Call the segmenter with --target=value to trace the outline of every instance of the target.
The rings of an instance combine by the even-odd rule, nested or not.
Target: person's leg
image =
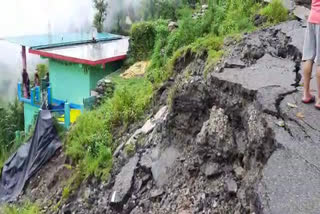
[[[317,42],[315,24],[308,23],[305,35],[303,50],[303,56],[302,60],[304,61],[303,66],[304,86],[304,91],[302,101],[305,103],[310,103],[314,101],[313,96],[310,91],[310,83],[313,65],[315,59],[317,54],[316,55],[316,50]]]
[[[312,72],[313,62],[312,60],[309,60],[305,61],[303,66],[304,82],[304,90],[303,101],[307,102],[308,100],[312,99],[312,94],[310,92],[310,84],[311,76]]]
[[[320,42],[319,38],[320,34],[320,25],[316,25],[315,29],[316,31],[316,56],[315,61],[317,65],[316,72],[317,90],[317,94],[316,107],[319,108],[320,104]]]
[[[317,89],[318,89],[317,93],[317,97],[316,106],[319,107],[320,107],[320,65],[317,65],[316,77],[317,81]]]
[[[320,108],[320,65],[317,65],[317,74],[316,72],[317,80],[317,86],[318,90],[317,97],[317,101],[316,106],[319,106]]]

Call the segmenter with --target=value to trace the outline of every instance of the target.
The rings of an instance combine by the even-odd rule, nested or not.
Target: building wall
[[[52,90],[52,98],[63,101],[67,101],[73,104],[83,104],[83,99],[91,96],[91,90],[95,89],[98,81],[107,75],[119,69],[122,65],[122,61],[109,63],[104,68],[101,66],[92,66],[76,64],[60,61],[50,59],[49,64],[50,82]]]
[[[89,72],[84,69],[82,65],[77,64],[65,63],[61,61],[49,60],[49,64],[50,82],[52,90],[52,95],[53,99],[65,101],[67,100],[69,103],[78,104],[83,104],[83,98],[86,98],[90,96],[90,76]]]
[[[32,126],[36,119],[36,117],[39,111],[39,108],[31,105],[32,104],[24,103],[24,119],[25,129],[25,133],[28,133],[29,130]]]
[[[104,69],[103,70],[102,66],[88,67],[89,70],[90,68],[90,89],[92,90],[96,88],[97,82],[103,78],[107,75],[119,69],[123,63],[122,61],[117,61],[119,62],[113,62],[106,64]]]

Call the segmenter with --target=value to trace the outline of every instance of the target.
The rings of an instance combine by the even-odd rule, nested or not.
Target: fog
[[[0,0],[0,98],[9,101],[15,98],[17,83],[21,78],[22,65],[21,52],[21,47],[7,42],[2,38],[8,37],[26,35],[47,34],[49,33],[54,34],[68,32],[89,32],[93,30],[92,23],[95,11],[92,0]],[[106,30],[110,31],[117,22],[117,18],[119,14],[129,14],[125,22],[128,26],[132,21],[137,19],[136,15],[142,0],[108,0],[108,13],[107,18],[104,24]],[[44,60],[41,60],[38,56],[27,54],[27,69],[30,74],[34,73],[37,63],[48,63]]]
[[[13,36],[28,35],[55,33],[66,32],[83,32],[90,31],[94,11],[91,0],[6,0],[0,0],[0,38]],[[7,42],[3,40],[0,40],[0,98],[7,100],[12,100],[14,97],[16,89],[16,85],[20,77],[22,65],[20,51],[21,53],[21,47]],[[40,62],[45,62],[36,56],[28,54],[27,59],[28,72],[34,72],[36,64]]]

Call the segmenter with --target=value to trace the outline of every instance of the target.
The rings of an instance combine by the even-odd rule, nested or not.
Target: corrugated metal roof
[[[39,49],[57,47],[72,45],[81,44],[92,42],[92,34],[88,33],[62,33],[64,34],[48,35],[32,35],[28,36],[10,37],[4,39],[8,41],[10,41],[9,42],[29,47],[32,49]],[[119,39],[123,37],[117,35],[106,33],[98,33],[96,37],[96,41],[100,42],[101,41],[106,41],[118,39]]]

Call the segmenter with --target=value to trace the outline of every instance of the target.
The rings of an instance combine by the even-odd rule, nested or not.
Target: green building
[[[18,83],[18,97],[20,101],[24,103],[25,130],[27,133],[40,109],[45,107],[59,115],[60,121],[68,128],[84,110],[90,108],[90,103],[93,103],[95,96],[94,90],[98,81],[107,75],[119,69],[123,61],[126,57],[128,49],[128,38],[116,35],[104,33],[99,33],[94,37],[89,34],[81,34],[71,33],[73,34],[50,35],[28,36],[15,37],[7,38],[8,41],[22,46],[22,56],[23,68],[27,70],[26,57],[26,50],[31,54],[35,54],[47,59],[49,63],[49,81],[48,83],[43,80],[41,86],[31,87],[30,96],[24,96],[24,88],[22,83]]]

